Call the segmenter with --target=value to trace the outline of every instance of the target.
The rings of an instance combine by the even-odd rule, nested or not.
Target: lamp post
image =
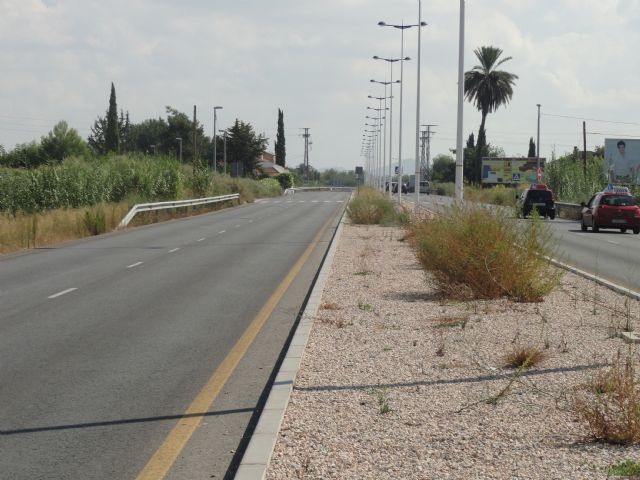
[[[373,59],[380,60],[384,60],[390,64],[390,98],[391,98],[389,110],[389,178],[389,196],[392,197],[391,180],[392,147],[393,109],[393,63],[403,60],[409,60],[409,57],[403,58],[385,58],[377,56],[374,56]],[[401,80],[394,83],[400,83],[402,88]]]
[[[378,119],[379,123],[380,131],[383,137],[386,136],[386,110],[387,110],[386,103],[387,98],[391,98],[386,96],[386,86],[385,89],[385,96],[381,97],[373,96],[369,95],[368,98],[373,99],[377,99],[379,102],[380,111],[385,111],[385,116],[381,116],[379,113]],[[382,161],[382,156],[380,152],[386,147],[386,137],[385,140],[385,147],[383,147],[383,142],[382,138],[379,139],[378,158],[378,172],[382,167],[381,173],[378,177],[378,188],[382,189],[384,181],[384,167]],[[382,130],[382,120],[385,120],[385,128],[384,133]],[[385,104],[384,108],[382,108],[382,104],[384,100]]]
[[[226,174],[227,164],[227,130],[225,129],[223,130],[217,130],[221,133],[223,133],[224,143],[223,158],[224,166],[223,173]]]
[[[378,116],[376,119],[377,121],[380,117],[380,112],[384,110],[384,108],[375,108],[367,106],[367,109],[370,110],[376,111]]]
[[[404,30],[414,27],[421,27],[427,24],[412,24],[406,25],[402,22],[400,25],[392,24],[388,24],[381,20],[377,25],[384,27],[386,26],[401,30],[401,53],[400,96],[399,142],[399,147],[398,162],[399,166],[398,173],[398,197],[399,203],[401,203],[402,181],[402,131],[403,109],[403,65],[405,60],[410,60],[409,57],[404,58]]]
[[[375,134],[375,130],[365,130],[363,137],[368,143],[368,153],[369,153],[367,161],[367,184],[371,185],[372,179],[372,157],[374,145]]]
[[[421,0],[418,0],[419,7],[418,12],[418,42],[417,65],[417,86],[416,109],[416,135],[415,158],[415,178],[416,206],[416,210],[418,209],[420,198],[421,166],[421,161],[419,152],[420,136],[420,98],[421,76],[421,31],[422,27],[427,25],[426,22],[422,22],[421,15]]]
[[[539,174],[540,168],[540,112],[541,104],[537,104],[538,113],[537,122],[537,136],[536,151],[537,163],[536,178],[537,180]]]
[[[378,144],[376,145],[377,151],[377,163],[376,168],[377,172],[378,186],[382,184],[384,180],[384,167],[382,167],[380,160],[384,152],[384,149],[382,145],[382,138],[378,135]],[[386,131],[386,116],[375,117],[365,116],[366,119],[382,122],[377,125],[379,134],[382,133],[382,126],[384,123]]]
[[[182,139],[181,137],[177,137],[176,139],[179,143],[179,160],[182,165]]]
[[[382,181],[382,190],[384,191],[387,185],[391,185],[391,160],[389,160],[389,174],[388,178],[385,174],[386,170],[386,141],[387,137],[386,132],[387,126],[386,115],[385,120],[383,136],[384,142],[383,150]],[[385,111],[388,110],[387,105],[387,99],[392,99],[392,96],[387,96],[387,86],[396,83],[400,83],[400,80],[396,80],[395,82],[389,81],[378,81],[371,78],[370,82],[384,85],[384,105]],[[391,124],[389,124],[390,131],[391,133]]]
[[[216,161],[217,147],[216,136],[217,138],[216,132],[217,110],[222,109],[224,108],[221,106],[215,106],[213,107],[214,111],[214,118],[213,139],[213,158],[212,169],[216,170]]]
[[[458,94],[457,117],[456,161],[455,185],[456,195],[456,200],[461,203],[463,199],[463,147],[462,140],[463,118],[464,84],[464,27],[465,5],[465,0],[460,0],[460,15],[459,38],[459,54],[458,77]]]
[[[364,125],[372,128],[373,136],[372,140],[373,144],[372,159],[371,169],[372,179],[372,185],[375,185],[377,183],[378,173],[377,168],[378,146],[378,137],[379,139],[378,130],[379,130],[376,117],[376,123],[372,124],[366,123]]]

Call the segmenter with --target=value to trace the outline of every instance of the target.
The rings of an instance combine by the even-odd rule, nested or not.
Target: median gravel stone
[[[595,443],[571,408],[572,395],[620,352],[637,357],[636,351],[617,336],[628,325],[639,327],[639,304],[577,276],[566,272],[559,288],[541,303],[525,304],[505,300],[460,302],[439,298],[409,246],[402,228],[345,225],[319,310],[278,437],[267,476],[268,479],[606,479],[609,465],[628,459],[639,461],[640,448]],[[543,361],[514,380],[514,370],[504,368],[504,354],[523,346],[535,346],[544,352]]]

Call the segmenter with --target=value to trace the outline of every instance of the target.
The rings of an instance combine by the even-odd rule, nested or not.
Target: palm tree
[[[474,104],[481,113],[482,117],[476,147],[476,169],[475,181],[480,182],[481,155],[486,144],[485,125],[487,115],[498,109],[501,105],[505,105],[511,100],[513,93],[513,86],[518,76],[502,70],[498,70],[499,66],[513,57],[500,58],[503,49],[491,46],[484,46],[473,51],[481,64],[474,66],[472,70],[465,72],[465,82],[464,87],[466,99]]]

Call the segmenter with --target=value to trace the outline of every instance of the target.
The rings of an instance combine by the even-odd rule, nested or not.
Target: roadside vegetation
[[[573,401],[573,407],[576,414],[586,425],[589,431],[595,440],[617,444],[640,444],[640,385],[636,369],[636,361],[632,352],[623,357],[619,352],[611,367],[592,378],[590,382],[577,388]],[[636,473],[640,475],[640,467],[635,464]]]
[[[551,256],[553,245],[550,232],[536,217],[523,230],[518,228],[514,219],[500,212],[493,212],[480,207],[461,207],[455,206],[436,216],[424,219],[410,225],[411,238],[419,260],[427,271],[432,273],[438,290],[447,297],[462,298],[491,299],[506,296],[515,300],[525,302],[539,301],[559,284],[559,274],[544,257]]]
[[[406,224],[409,220],[409,213],[397,210],[393,202],[388,195],[372,187],[360,187],[354,197],[349,203],[347,207],[347,212],[352,222],[356,224],[376,224],[389,225]]]

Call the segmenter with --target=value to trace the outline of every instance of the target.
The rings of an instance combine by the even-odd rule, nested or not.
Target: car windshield
[[[630,195],[604,195],[601,201],[601,205],[614,206],[632,206],[636,205],[635,198]]]

